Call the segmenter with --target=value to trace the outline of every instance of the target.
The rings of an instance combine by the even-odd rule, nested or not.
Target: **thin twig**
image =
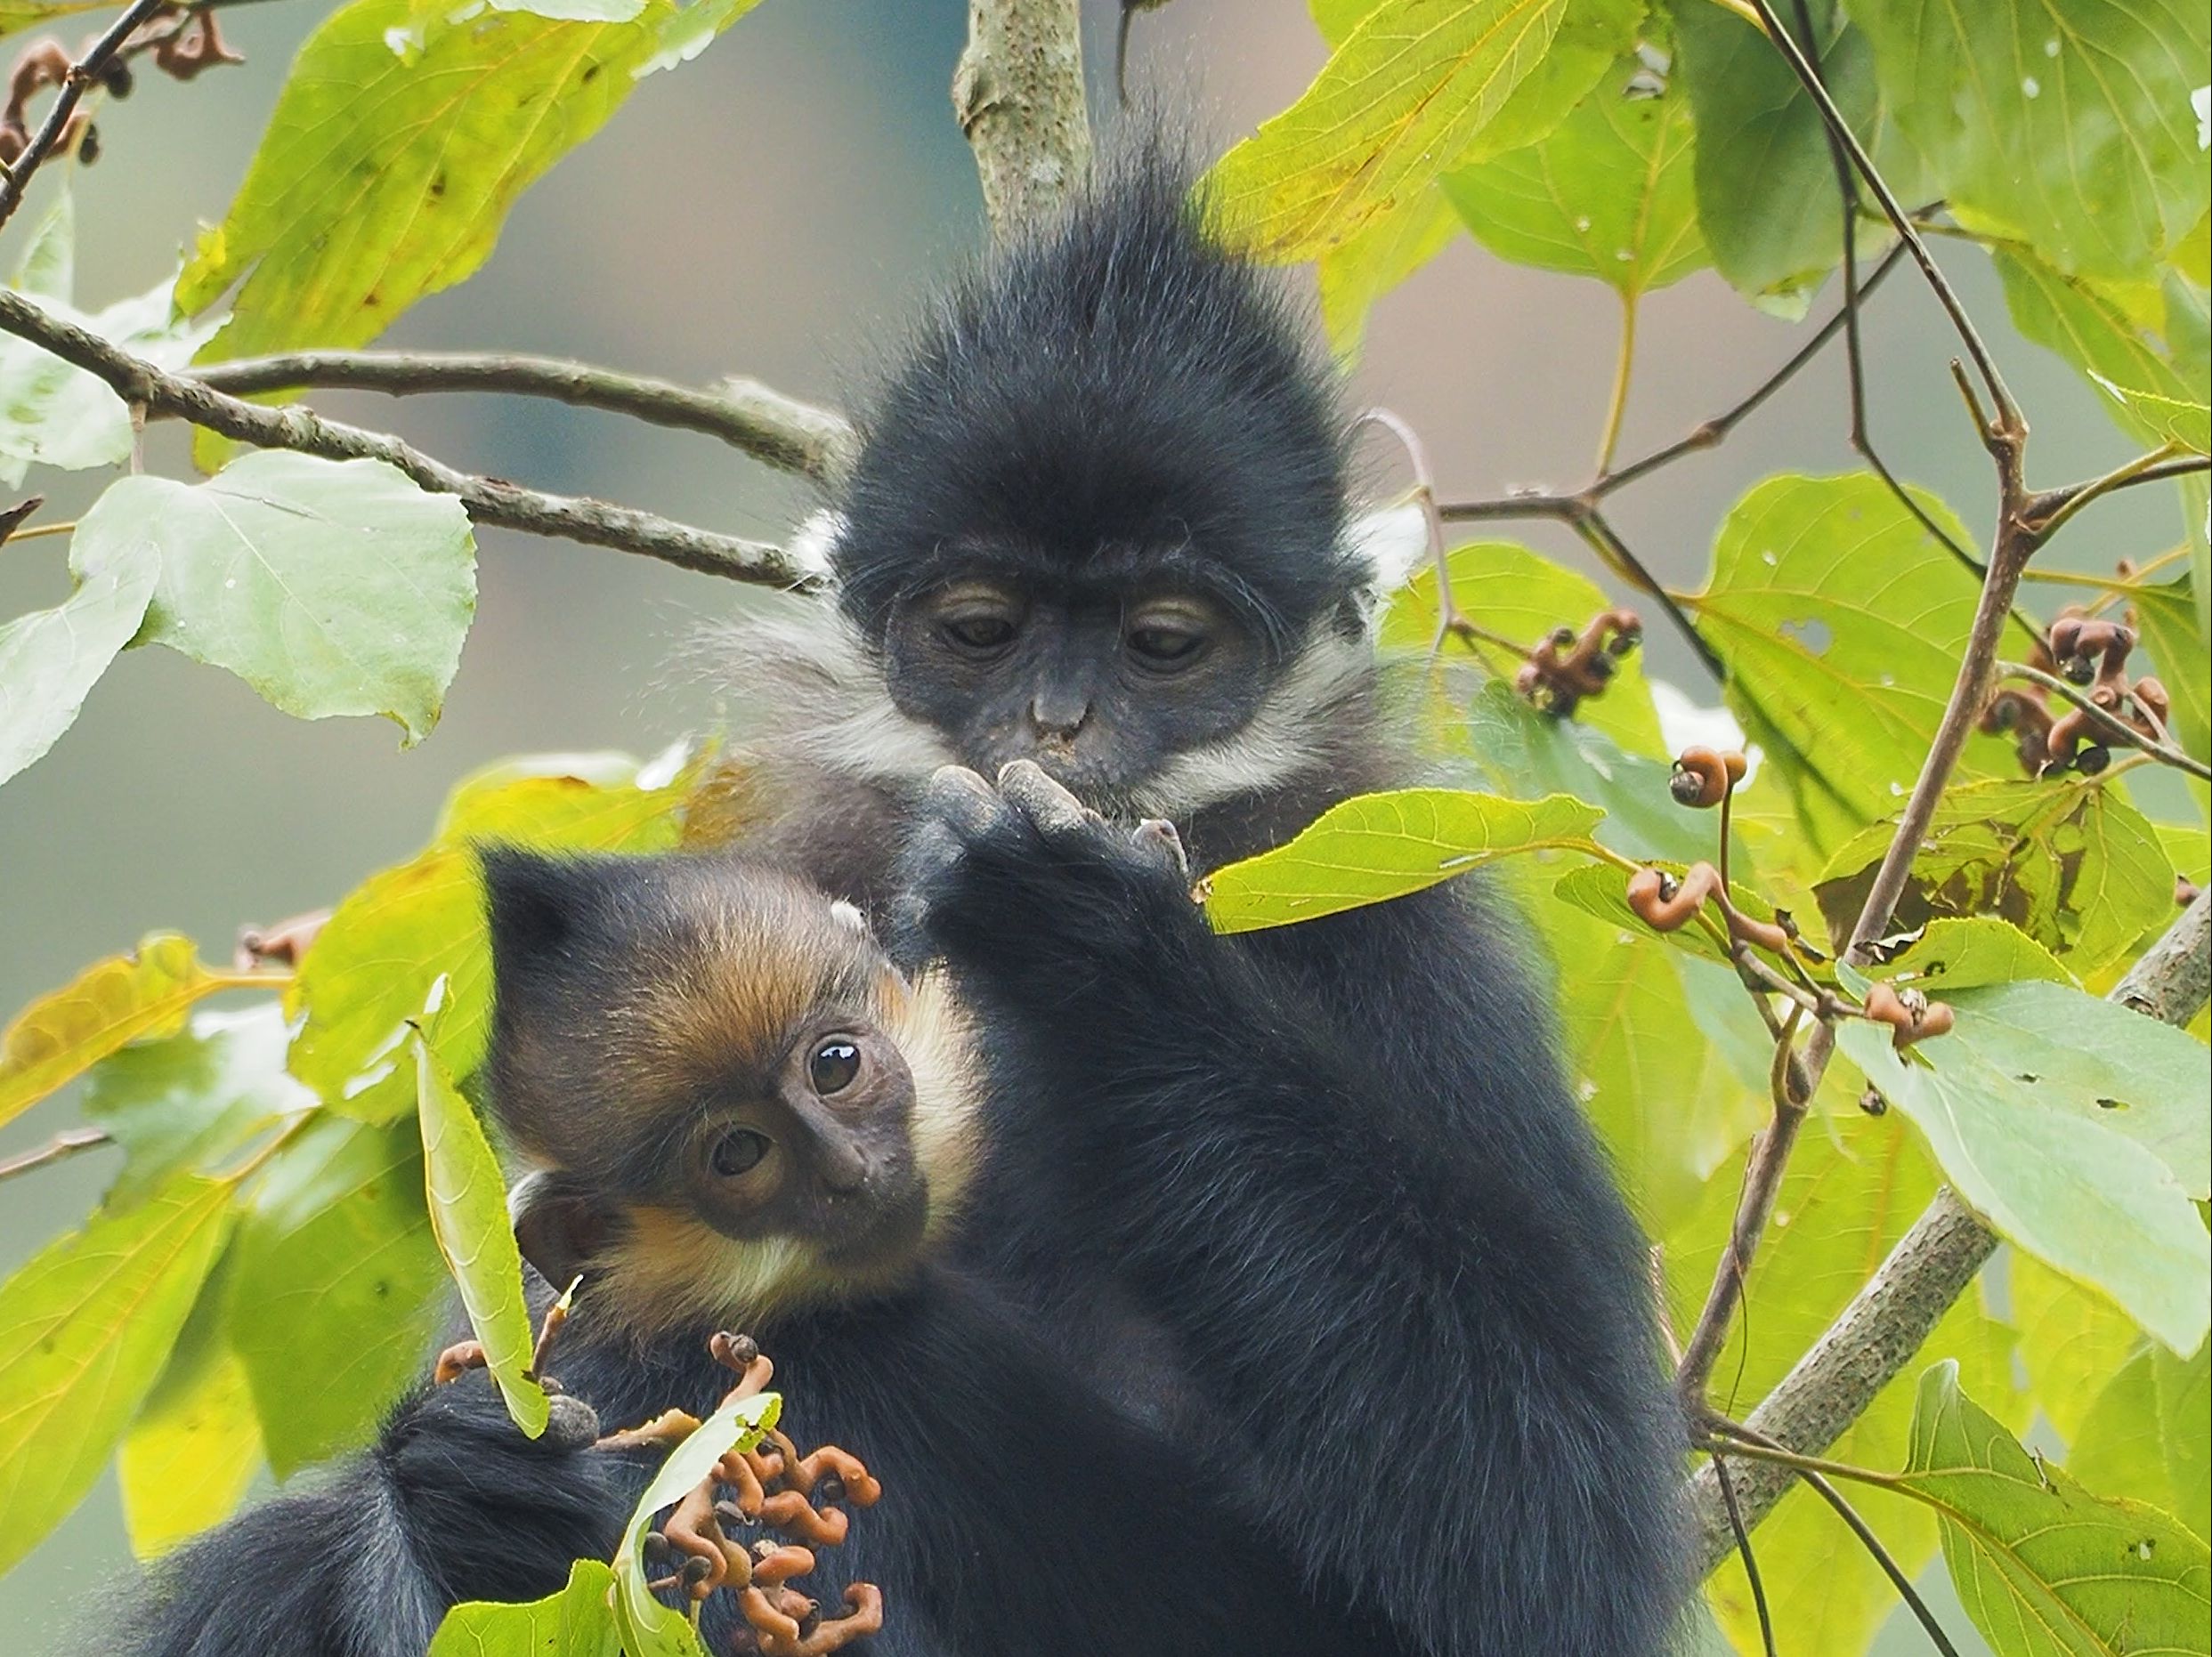
[[[53,151],[85,91],[94,83],[130,36],[155,14],[165,10],[174,0],[135,0],[67,71],[42,126],[12,164],[0,170],[0,226],[4,224],[20,206],[30,179]]]
[[[65,1160],[81,1152],[114,1143],[110,1136],[101,1128],[76,1128],[61,1130],[44,1144],[0,1161],[0,1181]]]
[[[733,579],[785,587],[809,587],[814,580],[779,546],[728,537],[595,498],[551,495],[498,480],[462,473],[393,437],[329,421],[298,405],[272,408],[241,401],[190,379],[182,378],[40,308],[20,294],[0,290],[0,330],[25,339],[104,381],[134,409],[176,417],[240,441],[336,459],[373,458],[393,465],[426,489],[459,497],[474,521],[636,553],[682,567]]]
[[[1743,1524],[1733,1490],[1733,1483],[1722,1452],[1715,1448],[1710,1451],[1715,1476],[1731,1521],[1758,1622],[1765,1657],[1778,1657],[1770,1609],[1747,1527]]]
[[[2080,708],[2111,744],[2133,748],[2159,762],[2212,782],[2212,766],[2198,760],[2172,743],[2169,737],[2151,737],[2132,726],[2110,709],[2098,705],[2081,688],[2028,664],[2001,661],[1997,670],[1999,679],[2017,679],[2030,683]],[[2146,719],[2154,718],[2145,707]]]
[[[2142,480],[2181,457],[2180,445],[2170,442],[2092,479],[2060,489],[2035,493],[2024,504],[2023,515],[2038,545],[2048,541],[2074,514],[2101,497]],[[2198,464],[2193,469],[2203,469],[2207,457],[2191,457]]]
[[[370,390],[397,396],[430,392],[486,392],[541,397],[630,416],[660,426],[705,432],[773,466],[829,481],[849,457],[857,439],[849,422],[837,413],[786,396],[754,380],[733,377],[708,391],[565,360],[490,352],[452,353],[351,351],[304,351],[195,366],[190,376],[215,390],[237,396],[313,387]]]

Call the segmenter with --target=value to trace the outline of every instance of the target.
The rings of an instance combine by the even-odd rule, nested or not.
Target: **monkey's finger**
[[[924,801],[929,815],[950,827],[958,836],[975,837],[990,830],[1005,809],[996,794],[978,774],[963,767],[948,765],[938,769],[930,779]]]
[[[1076,834],[1104,820],[1082,804],[1078,798],[1032,761],[1018,759],[1004,766],[999,773],[999,788],[1003,796],[1045,834]]]
[[[1138,848],[1158,857],[1174,869],[1179,877],[1187,882],[1190,871],[1187,851],[1173,823],[1163,819],[1148,819],[1140,822],[1131,835]]]
[[[584,1400],[562,1392],[551,1397],[547,1427],[539,1442],[549,1448],[571,1451],[588,1448],[601,1437],[601,1427],[596,1414]]]

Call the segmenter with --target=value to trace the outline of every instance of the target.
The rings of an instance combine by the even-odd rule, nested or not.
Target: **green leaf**
[[[1917,989],[1932,998],[1944,998],[1959,990],[2032,980],[2074,986],[2074,977],[2040,944],[2013,925],[1994,918],[1977,917],[1962,918],[1939,917],[1931,921],[1912,942],[1891,952],[1880,965],[1868,969],[1868,976]]]
[[[133,952],[97,962],[68,985],[30,1003],[0,1035],[0,1123],[4,1123],[130,1041],[170,1033],[179,1028],[194,1001],[238,982],[238,975],[215,973],[199,964],[192,942],[174,933],[149,934]]]
[[[2208,1365],[2212,1363],[2212,1343],[2185,1360],[2151,1342],[2141,1342],[2115,1372],[2083,1419],[2065,1459],[2068,1470],[2083,1486],[2103,1494],[2129,1497],[2172,1514],[2201,1539],[2212,1516],[2212,1411],[2208,1406]]]
[[[245,1370],[224,1331],[219,1294],[212,1282],[193,1305],[174,1352],[118,1448],[117,1467],[126,1528],[134,1556],[149,1560],[227,1519],[238,1507],[263,1459],[261,1433]]]
[[[178,307],[197,316],[235,287],[231,317],[209,355],[236,358],[303,345],[353,346],[371,341],[417,300],[467,279],[484,263],[515,200],[553,165],[603,126],[644,76],[690,55],[758,0],[646,0],[627,21],[574,20],[523,12],[424,5],[417,0],[352,0],[328,16],[303,46],[246,177],[222,225],[207,232],[175,285]]]
[[[521,1257],[507,1215],[505,1186],[498,1161],[474,1112],[420,1031],[413,1031],[409,1042],[417,1075],[425,1189],[430,1224],[439,1249],[458,1288],[474,1331],[512,1418],[528,1438],[543,1433],[550,1412],[547,1394],[529,1371],[535,1340],[523,1293]]]
[[[8,287],[30,297],[69,303],[74,296],[76,216],[73,189],[66,179],[53,193],[37,218]],[[4,32],[5,7],[0,7],[0,32]]]
[[[1708,262],[1697,228],[1692,165],[1695,134],[1688,96],[1671,83],[1651,96],[1649,71],[1632,54],[1616,62],[1592,92],[1545,138],[1445,175],[1442,190],[1475,236],[1502,258],[1543,269],[1597,278],[1630,299],[1677,280]]]
[[[612,1567],[596,1559],[575,1560],[566,1586],[551,1596],[522,1604],[463,1601],[449,1610],[430,1646],[428,1657],[620,1657],[620,1643],[614,1615],[615,1575]]]
[[[151,545],[142,542],[109,558],[105,568],[88,574],[78,570],[73,592],[56,607],[23,615],[0,626],[0,783],[44,756],[74,722],[88,692],[139,630],[159,578],[159,563]]]
[[[0,35],[7,35],[89,12],[108,9],[108,0],[0,0]]]
[[[278,1152],[264,1171],[239,1226],[227,1298],[230,1335],[249,1384],[271,1463],[279,1477],[368,1441],[385,1410],[421,1373],[443,1308],[446,1277],[425,1206],[425,1175],[416,1129],[407,1122],[375,1127],[336,1117],[317,1121]]]
[[[2172,905],[2172,871],[2152,827],[2117,790],[2097,779],[2073,776],[2039,780],[1989,780],[1956,786],[1942,796],[1911,870],[1907,888],[1894,912],[1899,927],[1915,928],[1936,916],[1994,916],[2013,925],[2084,977],[2127,951],[2166,918]],[[1834,932],[1855,917],[1894,831],[1887,821],[1865,828],[1835,853],[1816,890]]]
[[[2205,402],[2206,367],[2167,338],[2165,308],[2157,289],[2147,286],[2103,283],[2067,275],[2030,251],[2014,246],[1992,253],[2013,323],[2024,336],[2060,355],[2095,384],[2103,380],[2175,404]],[[2148,445],[2164,441],[2159,423],[2129,402],[2105,397],[2100,399],[2123,429]]]
[[[1809,1122],[1787,1168],[1766,1239],[1746,1276],[1746,1304],[1715,1370],[1720,1394],[1744,1407],[1766,1394],[1827,1329],[1920,1215],[1937,1190],[1938,1176],[1904,1123],[1851,1111]],[[1755,1532],[1754,1544],[1777,1624],[1793,1657],[1865,1653],[1896,1603],[1895,1591],[1864,1548],[1811,1491],[1797,1486]],[[1742,1188],[1742,1164],[1732,1157],[1707,1182],[1698,1211],[1665,1238],[1669,1297],[1675,1329],[1690,1329],[1714,1278]],[[2026,1424],[2029,1402],[2013,1392],[2010,1333],[1984,1305],[1986,1281],[1969,1288],[1936,1326],[1925,1350],[1958,1360],[1977,1388]],[[1908,1442],[1913,1382],[1901,1376],[1885,1386],[1828,1453],[1854,1466],[1902,1466]],[[1915,1575],[1937,1550],[1935,1519],[1916,1502],[1872,1488],[1850,1494],[1907,1573]],[[1710,1580],[1707,1596],[1740,1652],[1762,1651],[1740,1564],[1731,1558]]]
[[[1896,1053],[1887,1027],[1852,1019],[1840,1027],[1839,1046],[1878,1090],[1919,1128],[1959,1195],[2010,1240],[2058,1269],[2103,1289],[2143,1326],[2178,1352],[2192,1351],[2212,1324],[2212,1264],[2196,1204],[2212,1190],[2212,1127],[2203,1103],[2212,1093],[2212,1055],[2184,1033],[2064,985],[2031,982],[1962,990],[1945,997],[1957,1015],[1953,1032]]]
[[[2165,441],[2199,455],[2212,453],[2212,409],[2200,400],[2181,399],[2119,384],[2093,373],[2090,376],[2103,392],[2135,416],[2135,421]]]
[[[1560,1047],[1569,1079],[1607,1149],[1633,1210],[1649,1233],[1664,1236],[1694,1210],[1705,1183],[1720,1161],[1763,1122],[1770,1111],[1764,1071],[1747,1088],[1702,1028],[1683,977],[1713,970],[1683,959],[1660,943],[1538,898],[1541,933],[1557,964]],[[1730,975],[1732,1015],[1760,1030],[1753,1004]]]
[[[2200,629],[2192,576],[2129,594],[2143,646],[2171,699],[2167,731],[2183,750],[2201,760],[2212,760],[2212,675],[2207,675],[2207,637]],[[2143,659],[2131,658],[2131,668]]]
[[[105,382],[14,335],[0,336],[0,481],[19,485],[33,464],[77,470],[117,465],[130,457],[134,440],[129,408]],[[42,309],[167,369],[182,368],[210,335],[211,327],[187,326],[173,315],[167,280],[158,287],[87,315],[61,298],[35,292]],[[28,279],[40,282],[60,281],[62,274],[51,252],[39,250]]]
[[[317,1104],[313,1095],[284,1071],[290,1033],[280,1006],[272,999],[237,1012],[203,1009],[192,1016],[188,1029],[166,1039],[151,1041],[115,1053],[93,1070],[81,1105],[85,1118],[116,1139],[126,1154],[126,1167],[102,1199],[110,1212],[133,1205],[181,1170],[212,1175],[231,1161],[259,1133]]]
[[[447,1001],[433,1034],[442,1059],[456,1075],[472,1072],[482,1056],[490,1010],[490,956],[472,842],[500,842],[548,850],[651,852],[674,846],[689,777],[666,781],[622,756],[551,755],[506,763],[465,780],[453,793],[431,846],[409,862],[375,875],[344,900],[307,953],[288,996],[287,1009],[305,1018],[291,1050],[290,1068],[335,1110],[369,1121],[389,1121],[413,1103],[410,1088],[373,1086],[395,1072],[393,1055],[406,1022],[418,1014],[435,980],[448,979]]]
[[[1821,114],[1781,53],[1741,15],[1705,0],[1676,0],[1670,9],[1678,32],[1674,75],[1686,87],[1697,124],[1696,190],[1700,226],[1714,263],[1730,284],[1763,309],[1794,319],[1803,315],[1816,288],[1842,257],[1841,206],[1834,164]],[[1833,0],[1813,0],[1811,8],[1822,79],[1854,132],[1867,143],[1885,177],[1904,198],[1917,202],[1926,194],[1916,159],[1900,138],[1877,87],[1870,44]],[[1862,260],[1883,240],[1872,226],[1861,226],[1857,241]],[[1786,5],[1780,12],[1796,32],[1796,12]]]
[[[95,1482],[112,1446],[159,1375],[229,1230],[229,1185],[186,1175],[146,1203],[52,1242],[0,1288],[0,1572],[12,1567],[73,1508]]]
[[[1207,915],[1218,932],[1233,933],[1284,925],[1395,898],[1440,883],[1506,854],[1584,844],[1602,812],[1565,796],[1525,804],[1492,795],[1443,788],[1413,788],[1356,796],[1333,806],[1286,845],[1219,869],[1204,882]]]
[[[1544,57],[1567,10],[1567,0],[1383,0],[1352,29],[1301,98],[1225,155],[1206,181],[1207,201],[1224,236],[1261,256],[1286,262],[1317,257],[1422,189],[1462,157]]]
[[[456,497],[428,493],[386,463],[365,459],[339,462],[273,449],[248,454],[198,486],[144,474],[118,480],[83,518],[73,540],[72,557],[92,571],[150,544],[159,550],[162,573],[140,642],[158,643],[237,674],[278,708],[303,718],[381,713],[399,723],[411,744],[434,727],[476,604],[474,548],[467,513]]]
[[[1928,160],[1932,189],[1966,220],[2032,245],[2062,271],[2123,279],[2146,277],[2207,210],[2207,179],[2188,104],[2212,47],[2206,17],[2193,5],[2127,0],[1982,0],[1973,5],[1930,6],[1913,0],[1851,0],[1852,17],[1873,43],[1884,91],[1906,135]]]
[[[2001,1657],[2204,1651],[2212,1566],[2207,1547],[2165,1515],[2137,1502],[2093,1498],[2064,1473],[2030,1455],[2007,1429],[1966,1395],[1954,1363],[1938,1362],[1922,1375],[1912,1426],[1910,1469],[1898,1485],[1940,1511],[1944,1556],[1969,1616]]]
[[[1957,672],[1976,605],[1977,582],[1875,476],[1855,473],[1831,477],[1782,476],[1758,484],[1733,508],[1718,533],[1707,588],[1689,601],[1706,638],[1728,666],[1727,700],[1792,796],[1807,833],[1822,848],[1900,809],[1926,754]],[[1921,507],[1963,543],[1965,529],[1939,498],[1915,489]],[[1991,738],[1967,753],[1969,765],[2010,759]]]
[[[704,1650],[685,1615],[660,1604],[648,1588],[641,1543],[655,1515],[686,1495],[730,1451],[752,1448],[779,1420],[782,1399],[775,1392],[763,1392],[746,1398],[728,1398],[670,1453],[643,1495],[626,1528],[615,1564],[615,1618],[628,1657],[701,1657]]]
[[[2019,1333],[2019,1354],[2038,1409],[2069,1447],[2068,1464],[2088,1484],[2111,1493],[2131,1493],[2131,1486],[2092,1478],[2078,1463],[2086,1419],[2097,1410],[2100,1400],[2143,1341],[2139,1326],[2102,1292],[2057,1272],[2026,1252],[2008,1249],[2005,1257],[2010,1321]]]
[[[1454,604],[1463,616],[1488,631],[1530,648],[1562,626],[1578,631],[1614,604],[1592,580],[1514,542],[1480,541],[1453,548],[1446,558]],[[1616,673],[1601,695],[1585,698],[1576,707],[1573,720],[1604,732],[1624,748],[1656,754],[1662,745],[1640,651],[1612,659]],[[1409,655],[1430,650],[1438,627],[1437,578],[1432,563],[1424,562],[1390,597],[1380,630],[1383,648]],[[1454,640],[1446,647],[1451,660],[1471,655],[1490,675],[1510,684],[1520,663],[1511,652],[1480,641],[1471,646]]]

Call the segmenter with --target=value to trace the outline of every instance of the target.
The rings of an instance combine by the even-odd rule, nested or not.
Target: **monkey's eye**
[[[839,1037],[825,1041],[816,1047],[809,1060],[808,1073],[810,1084],[817,1094],[827,1095],[840,1092],[854,1081],[860,1071],[862,1060],[859,1047],[848,1039]]]
[[[732,1129],[717,1140],[709,1152],[710,1167],[717,1175],[727,1177],[740,1176],[758,1165],[771,1147],[771,1142],[761,1134],[743,1129]]]
[[[1204,634],[1186,627],[1155,623],[1139,625],[1130,629],[1125,637],[1126,646],[1144,665],[1156,668],[1174,668],[1192,662],[1207,641]]]
[[[942,624],[944,634],[957,646],[972,653],[987,654],[1002,650],[1013,641],[1017,629],[1012,620],[1001,615],[982,614],[949,619]]]

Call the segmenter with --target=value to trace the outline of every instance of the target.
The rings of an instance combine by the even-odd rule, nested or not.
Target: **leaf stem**
[[[1621,433],[1631,383],[1634,356],[1639,305],[1633,294],[1622,294],[1622,325],[1615,375],[1594,471],[1600,479],[1608,474]]]

